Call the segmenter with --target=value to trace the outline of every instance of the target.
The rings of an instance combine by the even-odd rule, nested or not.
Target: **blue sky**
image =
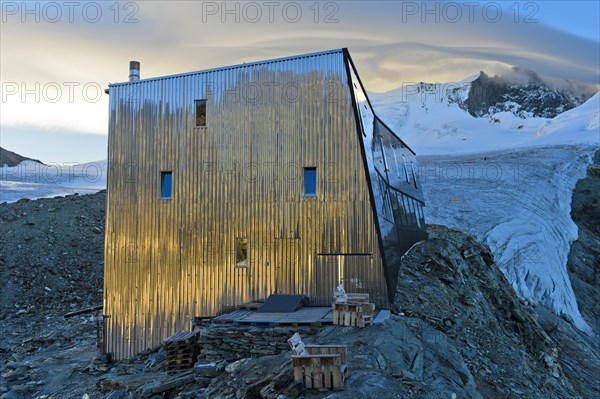
[[[83,162],[106,158],[106,140],[109,100],[102,90],[111,82],[127,80],[128,60],[140,60],[142,77],[157,76],[348,46],[368,91],[384,92],[417,81],[439,82],[458,81],[481,70],[495,72],[511,66],[528,68],[548,76],[575,79],[598,84],[600,73],[600,7],[597,1],[422,2],[392,1],[253,2],[189,1],[85,2],[40,2],[2,1],[2,19],[0,27],[0,74],[2,85],[0,108],[0,145],[13,151],[48,162]]]

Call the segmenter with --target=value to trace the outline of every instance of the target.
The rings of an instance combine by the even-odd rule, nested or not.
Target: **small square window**
[[[236,257],[235,268],[248,268],[248,240],[243,238],[237,238],[236,241]]]
[[[304,196],[317,196],[317,172],[315,167],[305,167],[304,170]]]
[[[206,104],[207,100],[205,99],[201,99],[203,100],[195,100],[195,126],[198,127],[205,127],[206,125]]]
[[[172,198],[172,172],[168,171],[165,171],[161,172],[161,198],[164,199],[168,199]]]

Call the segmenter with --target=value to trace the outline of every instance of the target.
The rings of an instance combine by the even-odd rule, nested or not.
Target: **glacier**
[[[569,319],[582,331],[592,333],[591,328],[580,314],[567,270],[567,261],[571,243],[578,238],[578,230],[570,215],[572,192],[578,180],[584,177],[593,155],[600,147],[598,116],[600,109],[600,93],[595,95],[582,105],[551,118],[522,118],[505,111],[476,119],[456,104],[465,96],[469,81],[450,86],[422,85],[418,88],[398,89],[384,94],[370,94],[377,113],[416,151],[420,165],[419,171],[426,202],[425,213],[427,223],[445,225],[469,232],[490,247],[500,268],[518,295],[532,304],[542,304]]]
[[[77,164],[44,164],[28,160],[20,163],[12,168],[6,165],[0,167],[0,202],[14,202],[22,198],[42,198],[75,194],[85,194],[94,193],[106,188],[107,160]]]
[[[571,243],[577,239],[578,230],[570,215],[572,191],[577,181],[585,176],[586,168],[596,147],[585,144],[572,144],[529,148],[525,150],[509,150],[475,154],[419,157],[421,177],[426,202],[425,213],[427,223],[441,224],[466,231],[488,245],[494,254],[497,263],[519,296],[535,304],[540,303],[550,308],[556,313],[568,316],[579,329],[589,332],[590,328],[580,314],[566,267]]]

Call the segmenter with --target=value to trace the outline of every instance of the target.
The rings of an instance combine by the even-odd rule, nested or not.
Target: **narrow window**
[[[398,178],[401,178],[401,175],[399,163],[396,152],[396,147],[392,145],[392,149],[394,157],[394,161],[396,168],[396,173]]]
[[[406,226],[409,226],[413,224],[410,213],[411,213],[410,208],[409,202],[409,198],[407,196],[400,194],[402,198],[403,206],[404,204]]]
[[[390,195],[393,195],[393,191],[391,194],[388,187],[385,183],[382,177],[378,173],[377,178],[379,186],[379,190],[383,198],[381,214],[382,214],[383,218],[393,223],[394,221],[392,211],[392,205],[390,202]]]
[[[424,211],[421,203],[418,203],[418,212],[421,228],[425,228],[425,222],[424,215]]]
[[[415,215],[416,223],[419,228],[422,228],[420,210],[419,211],[420,206],[418,202],[419,201],[413,200],[413,204]]]
[[[411,198],[408,198],[409,207],[410,211],[411,223],[413,226],[418,226],[417,216],[415,206],[415,200]]]
[[[205,127],[206,125],[206,99],[201,99],[203,100],[195,100],[195,126],[198,127]]]
[[[411,167],[412,173],[414,185],[415,188],[418,188],[417,183],[416,174],[413,162],[410,163]]]
[[[243,238],[237,238],[236,241],[236,257],[235,268],[247,268],[248,264],[248,243],[247,239]]]
[[[400,204],[398,200],[397,194],[394,190],[390,194],[390,198],[393,216],[394,223],[398,225],[400,225],[404,224],[403,219],[403,208],[401,204]]]
[[[304,196],[317,196],[317,172],[315,167],[304,167]]]
[[[169,199],[172,198],[172,172],[168,171],[165,171],[161,172],[161,198],[165,199]]]
[[[409,176],[408,171],[406,160],[404,155],[402,155],[403,161],[404,170],[406,179],[406,182],[410,184],[410,180]]]
[[[404,195],[399,192],[396,193],[397,197],[396,196],[399,206],[399,219],[401,224],[404,225],[408,225],[408,218],[406,204],[404,201]]]

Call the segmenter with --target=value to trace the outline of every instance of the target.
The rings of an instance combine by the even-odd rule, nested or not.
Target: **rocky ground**
[[[53,397],[78,397],[70,394],[85,391],[86,381],[80,372],[96,357],[96,324],[92,314],[69,319],[62,317],[69,312],[102,304],[105,192],[93,195],[64,197],[31,201],[23,200],[9,204],[0,204],[0,278],[2,282],[0,295],[0,394],[10,398],[29,398],[57,392]],[[96,379],[90,378],[89,385],[94,386]]]
[[[289,351],[254,357],[228,354],[224,359],[200,360],[192,370],[169,375],[164,371],[165,351],[155,348],[126,361],[110,363],[97,352],[95,312],[65,319],[65,313],[102,304],[102,257],[105,193],[95,195],[79,196],[0,204],[0,274],[3,284],[0,294],[0,398],[243,398],[494,398],[600,398],[600,386],[595,377],[600,374],[600,350],[596,338],[583,335],[566,321],[540,307],[534,308],[519,299],[495,264],[489,249],[464,233],[441,226],[429,226],[430,240],[414,247],[404,258],[392,317],[384,323],[363,328],[329,327],[302,329],[305,342],[347,344],[349,356],[349,374],[344,390],[335,392],[303,391],[293,383]],[[255,329],[243,332],[249,339],[260,338],[268,345],[268,335],[283,332]],[[597,280],[585,280],[589,287],[584,296],[594,292]]]
[[[430,239],[405,255],[398,283],[396,304],[404,314],[423,320],[446,336],[455,346],[468,369],[468,380],[473,380],[478,394],[485,398],[506,398],[515,397],[538,398],[583,398],[600,397],[600,384],[590,376],[600,374],[600,347],[595,337],[590,337],[573,328],[570,324],[540,307],[535,309],[518,298],[503,275],[493,261],[493,257],[488,248],[477,242],[474,237],[440,226],[429,226]],[[565,369],[564,364],[578,367]]]

